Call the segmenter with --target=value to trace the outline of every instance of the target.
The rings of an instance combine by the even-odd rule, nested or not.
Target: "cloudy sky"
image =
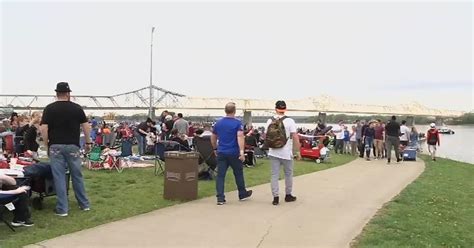
[[[325,94],[353,103],[394,104],[410,101],[417,101],[429,107],[460,110],[474,110],[473,71],[473,7],[470,1],[456,3],[404,2],[342,2],[260,3],[238,2],[231,3],[99,2],[74,3],[68,2],[5,2],[1,4],[1,72],[0,93],[51,94],[57,81],[69,81],[74,94],[108,95],[137,89],[149,85],[150,57],[150,30],[155,25],[153,77],[155,85],[190,96],[283,99],[294,99]]]

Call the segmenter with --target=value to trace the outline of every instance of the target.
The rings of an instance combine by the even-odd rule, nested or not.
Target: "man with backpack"
[[[427,138],[428,150],[431,155],[433,161],[436,161],[436,149],[437,151],[436,145],[440,146],[440,142],[439,133],[437,129],[436,128],[435,123],[431,123],[430,125],[430,129],[427,132]]]
[[[273,205],[279,205],[279,183],[278,183],[280,172],[280,166],[283,166],[285,177],[285,202],[291,202],[296,201],[296,197],[292,195],[293,177],[293,152],[295,149],[297,158],[299,161],[301,157],[299,150],[301,146],[299,141],[299,137],[297,133],[295,121],[292,119],[285,116],[286,108],[286,103],[281,100],[276,102],[275,110],[277,114],[267,121],[267,131],[265,139],[265,146],[269,148],[268,156],[269,156],[271,163],[271,187],[273,198]]]

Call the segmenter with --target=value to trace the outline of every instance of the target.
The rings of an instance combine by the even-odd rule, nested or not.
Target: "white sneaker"
[[[68,213],[59,213],[55,210],[54,212],[56,213],[54,214],[60,217],[67,217],[68,215]]]

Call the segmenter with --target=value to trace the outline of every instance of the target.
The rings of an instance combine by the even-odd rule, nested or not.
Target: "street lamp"
[[[155,28],[156,27],[152,27],[151,32],[150,54],[150,81],[149,92],[150,96],[149,101],[149,116],[150,118],[154,118],[154,113],[153,104],[154,106],[153,99],[153,84],[152,80],[153,58],[153,36]]]

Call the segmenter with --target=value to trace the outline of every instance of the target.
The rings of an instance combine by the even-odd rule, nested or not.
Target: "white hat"
[[[165,121],[166,119],[168,121],[173,119],[174,118],[170,115],[168,115],[165,117]]]
[[[430,126],[432,128],[434,128],[436,126],[435,123],[431,123]]]

